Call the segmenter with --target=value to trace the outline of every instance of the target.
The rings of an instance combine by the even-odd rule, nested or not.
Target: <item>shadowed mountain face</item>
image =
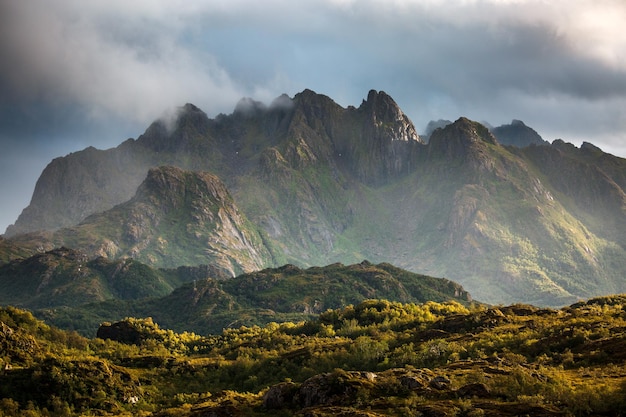
[[[42,234],[34,233],[17,236],[13,240],[29,247],[37,246],[47,249],[62,246],[83,248],[91,257],[98,256],[113,258],[130,258],[161,267],[173,267],[184,265],[213,264],[233,277],[241,272],[259,269],[273,260],[270,250],[266,247],[258,229],[238,209],[224,185],[216,176],[203,172],[187,171],[174,167],[151,168],[132,199],[102,213],[92,215],[76,226]]]
[[[90,148],[54,160],[47,166],[37,183],[31,203],[6,232],[7,236],[74,225],[91,214],[103,211],[131,198],[151,166],[170,165],[193,170],[205,170],[216,174],[231,187],[239,176],[251,173],[259,168],[259,161],[269,151],[279,150],[290,166],[299,169],[311,164],[338,166],[367,183],[382,183],[409,170],[411,150],[421,142],[411,122],[386,93],[371,91],[360,107],[344,109],[325,96],[306,90],[292,98],[280,96],[268,108],[247,98],[242,100],[231,115],[209,119],[205,113],[190,103],[179,109],[177,122],[155,121],[138,140],[129,139],[116,148],[103,151]]]
[[[606,154],[588,143],[579,149],[558,140],[551,145],[504,147],[486,127],[464,118],[432,132],[428,145],[422,142],[410,121],[386,93],[372,91],[359,107],[342,108],[328,97],[306,90],[292,98],[281,96],[268,106],[246,99],[240,102],[233,113],[211,119],[194,105],[183,106],[175,123],[154,122],[138,140],[128,140],[115,149],[100,151],[91,148],[52,161],[40,177],[31,204],[7,231],[13,242],[33,246],[37,240],[80,247],[90,253],[112,257],[133,256],[153,265],[172,266],[215,262],[232,274],[290,262],[304,266],[369,259],[436,276],[444,276],[462,284],[478,299],[493,303],[522,301],[545,305],[561,305],[582,297],[625,291],[626,256],[626,160]],[[167,165],[214,174],[177,171],[176,178],[200,176],[220,189],[220,198],[207,200],[177,182],[158,182],[154,172],[150,167]],[[148,193],[150,183],[171,193]],[[62,228],[58,231],[16,236],[41,229],[51,230]],[[201,211],[208,206],[211,217]]]
[[[498,140],[498,142],[504,145],[509,145],[519,147],[526,147],[532,145],[549,145],[549,142],[545,141],[535,130],[527,126],[521,120],[513,120],[510,124],[498,126],[491,130],[494,135]]]
[[[129,259],[113,261],[102,258],[90,260],[84,252],[63,248],[37,254],[24,260],[17,260],[0,266],[0,303],[32,308],[72,306],[111,299],[138,299],[150,296],[163,296],[182,283],[174,274],[166,274]]]

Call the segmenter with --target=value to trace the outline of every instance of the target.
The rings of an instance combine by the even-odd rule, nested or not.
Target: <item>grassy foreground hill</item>
[[[98,332],[102,338],[89,339],[46,325],[27,312],[11,307],[0,309],[0,416],[72,416],[76,415],[127,416],[423,416],[558,416],[619,415],[626,408],[626,295],[595,299],[558,310],[522,305],[492,308],[476,305],[466,307],[456,302],[407,304],[372,299],[345,308],[326,311],[306,321],[229,329],[215,335],[205,336],[162,329],[151,319],[130,319],[103,325]]]

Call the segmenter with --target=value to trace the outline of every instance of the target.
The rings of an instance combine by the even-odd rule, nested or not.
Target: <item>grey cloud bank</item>
[[[151,121],[189,101],[213,116],[231,112],[240,98],[250,97],[268,104],[283,92],[292,96],[306,87],[327,95],[343,105],[358,105],[370,89],[384,90],[393,97],[421,130],[432,119],[454,119],[463,116],[497,125],[519,118],[549,140],[560,138],[578,145],[586,140],[615,155],[626,156],[626,19],[626,3],[621,0],[579,0],[546,2],[537,0],[473,0],[378,1],[374,0],[268,1],[103,1],[42,0],[20,1],[0,0],[0,192],[5,197],[0,208],[0,230],[4,230],[27,204],[39,173],[52,158],[90,146],[107,149],[141,133]]]

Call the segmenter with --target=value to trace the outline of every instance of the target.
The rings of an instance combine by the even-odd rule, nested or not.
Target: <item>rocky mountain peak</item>
[[[214,175],[204,172],[187,171],[177,167],[171,166],[161,166],[149,170],[146,179],[139,187],[137,191],[136,199],[157,202],[162,207],[177,207],[192,198],[202,198],[211,197],[212,199],[222,201],[228,198],[228,193],[224,185],[219,178]]]
[[[596,146],[591,143],[584,141],[583,141],[580,148],[582,151],[586,151],[592,153],[603,153],[602,149]]]
[[[433,132],[429,141],[429,155],[440,155],[450,159],[463,158],[467,157],[471,149],[479,147],[486,144],[498,144],[496,139],[485,126],[477,122],[472,121],[462,116],[452,124],[448,125],[442,129],[438,129]]]
[[[548,145],[549,143],[542,138],[535,130],[528,126],[522,120],[513,119],[510,124],[507,124],[496,127],[491,130],[492,134],[497,138],[498,142],[504,145],[509,145],[519,147],[524,147],[532,145]]]
[[[333,114],[343,109],[329,97],[325,95],[317,93],[309,89],[306,89],[295,95],[292,101],[296,108],[304,112],[308,120],[311,120],[315,118],[324,120]]]
[[[286,94],[281,94],[281,95],[274,99],[270,105],[270,108],[289,108],[293,106],[293,102],[291,98]]]
[[[370,122],[380,130],[387,130],[387,134],[390,140],[414,141],[422,142],[409,118],[404,114],[396,102],[388,94],[383,91],[370,90],[368,94],[367,100],[364,100],[359,109],[367,114]]]
[[[195,105],[190,103],[186,103],[185,105],[177,109],[176,115],[177,119],[174,127],[183,126],[187,124],[192,124],[205,123],[208,121],[208,117],[206,113]],[[170,132],[174,129],[170,129],[169,128]]]
[[[204,113],[202,110],[193,104],[191,103],[186,103],[182,108],[181,110],[185,112],[191,112],[200,113]]]
[[[330,98],[324,95],[320,94],[306,88],[305,90],[295,95],[288,109],[293,108],[293,117],[290,124],[290,136],[306,136],[310,139],[315,136],[325,133],[332,137],[335,133],[333,131],[335,126],[344,112],[344,109]],[[315,147],[327,145],[319,142]],[[289,103],[283,98],[281,102],[289,105]]]
[[[148,128],[137,140],[137,144],[156,152],[173,152],[184,151],[191,147],[196,138],[207,132],[210,120],[205,112],[191,103],[188,103],[183,106],[179,107],[174,111],[165,115],[151,124]]]
[[[267,106],[263,102],[256,101],[251,98],[245,97],[240,100],[236,105],[234,112],[235,115],[241,115],[250,117],[262,113],[267,110]]]
[[[190,171],[171,166],[150,169],[145,180],[138,189],[136,196],[128,202],[104,214],[112,218],[120,217],[125,219],[121,231],[126,247],[120,248],[118,254],[124,252],[153,265],[174,267],[181,258],[187,258],[183,265],[213,264],[233,276],[243,271],[255,270],[266,265],[269,254],[256,229],[239,210],[226,187],[218,177],[208,172]],[[100,221],[97,216],[90,221],[97,224],[108,224],[111,220]]]

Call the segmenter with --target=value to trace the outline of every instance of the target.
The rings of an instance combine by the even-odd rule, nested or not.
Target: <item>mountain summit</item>
[[[145,179],[132,199],[105,212],[92,215],[78,225],[45,234],[28,234],[15,237],[15,241],[31,246],[37,245],[49,249],[60,246],[79,247],[86,251],[91,257],[100,256],[111,258],[132,258],[155,266],[172,268],[183,265],[211,264],[232,276],[247,271],[261,269],[272,260],[271,252],[265,245],[258,228],[248,221],[244,214],[238,209],[228,191],[219,178],[209,173],[186,171],[176,167],[165,166],[150,169]]]
[[[106,152],[90,148],[53,160],[40,176],[31,203],[7,231],[12,246],[20,243],[32,252],[38,239],[53,245],[63,244],[110,257],[136,257],[152,265],[175,266],[183,264],[216,263],[231,274],[289,263],[303,266],[351,263],[366,259],[460,282],[477,299],[495,303],[526,302],[544,305],[562,305],[585,297],[626,291],[626,239],[626,160],[607,154],[589,143],[579,149],[560,140],[550,144],[534,141],[534,146],[506,146],[504,133],[463,117],[432,132],[428,145],[423,142],[409,119],[387,93],[372,90],[358,107],[342,107],[328,97],[306,89],[292,98],[282,94],[269,105],[243,98],[232,113],[211,118],[191,103],[181,108],[175,120],[156,120],[137,140],[131,139]],[[514,121],[510,127],[532,135],[531,128]]]
[[[510,124],[496,127],[492,129],[492,133],[497,137],[500,143],[520,147],[524,147],[532,145],[549,145],[549,143],[542,138],[534,129],[525,125],[523,121],[514,119]]]

